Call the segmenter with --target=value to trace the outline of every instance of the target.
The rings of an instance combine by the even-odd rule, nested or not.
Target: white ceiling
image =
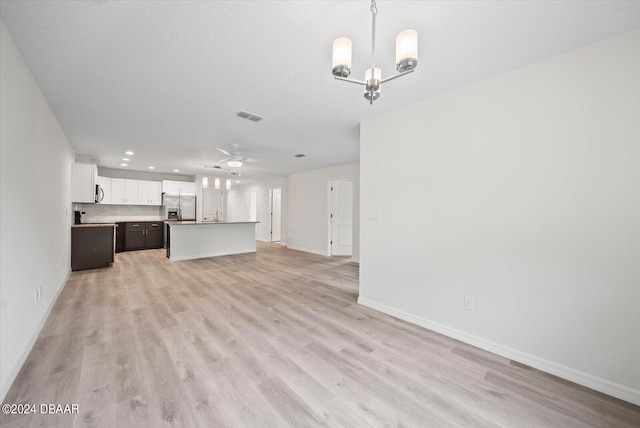
[[[419,64],[415,73],[383,85],[381,98],[371,106],[364,100],[362,87],[334,80],[331,74],[332,40],[343,35],[353,40],[353,78],[361,79],[370,63],[371,19],[368,1],[9,1],[1,0],[0,14],[77,153],[97,160],[98,165],[119,169],[126,149],[137,152],[127,168],[144,172],[152,164],[156,172],[171,173],[176,167],[183,174],[207,174],[213,171],[202,166],[225,157],[214,148],[239,144],[242,154],[256,160],[242,167],[242,181],[247,182],[359,160],[359,123],[360,121],[524,65],[640,27],[640,1],[378,1],[376,65],[383,69],[383,78],[394,71],[395,34],[406,28],[417,29],[419,40]],[[267,118],[257,124],[234,116],[241,109]],[[292,157],[301,152],[306,158]]]

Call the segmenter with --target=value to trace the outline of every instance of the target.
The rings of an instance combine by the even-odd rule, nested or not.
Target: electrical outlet
[[[43,294],[42,286],[40,286],[38,291],[39,297],[37,298],[41,299]]]
[[[34,303],[37,304],[39,296],[38,295],[38,290],[35,290],[35,292]]]
[[[469,296],[465,296],[464,299],[464,309],[466,310],[473,311],[474,309],[474,301],[473,297]]]

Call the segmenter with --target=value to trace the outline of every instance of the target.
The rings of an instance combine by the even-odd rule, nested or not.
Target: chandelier
[[[378,99],[380,95],[381,84],[413,72],[417,65],[417,32],[412,29],[407,29],[399,33],[396,38],[396,70],[400,73],[382,80],[382,70],[375,67],[375,42],[376,16],[378,12],[375,0],[372,0],[370,8],[372,16],[372,62],[371,68],[367,69],[365,73],[365,80],[361,81],[347,78],[351,73],[351,64],[352,44],[351,40],[345,37],[341,37],[335,40],[333,44],[333,51],[332,72],[335,79],[355,83],[364,86],[364,97],[372,104],[374,100]]]

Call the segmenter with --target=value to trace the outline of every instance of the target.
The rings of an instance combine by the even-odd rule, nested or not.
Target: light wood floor
[[[377,426],[451,427],[483,426],[522,427],[640,427],[640,408],[357,305],[358,266],[345,258],[329,258],[283,249],[279,245],[261,244],[257,253],[180,262],[169,262],[160,249],[119,254],[113,268],[73,273],[61,294],[31,354],[7,396],[4,403],[36,403],[79,404],[79,415],[1,417],[2,426],[192,427]]]

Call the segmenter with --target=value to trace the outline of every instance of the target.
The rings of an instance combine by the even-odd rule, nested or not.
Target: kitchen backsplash
[[[126,205],[112,205],[90,204],[72,204],[72,210],[78,210],[86,212],[82,217],[82,223],[109,223],[123,221],[157,221],[162,219],[162,207],[158,206]]]

